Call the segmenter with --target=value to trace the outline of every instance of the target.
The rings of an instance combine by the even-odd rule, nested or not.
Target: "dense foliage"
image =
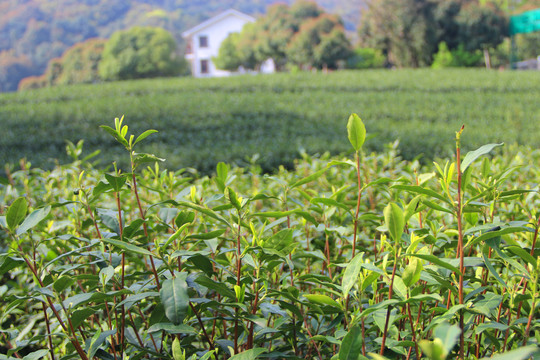
[[[0,158],[14,165],[23,157],[37,167],[52,168],[55,159],[63,163],[69,160],[64,151],[66,138],[76,142],[84,138],[87,153],[102,149],[99,159],[106,164],[117,158],[119,148],[105,133],[93,131],[113,109],[122,109],[134,130],[140,132],[151,126],[161,132],[142,145],[144,151],[157,154],[166,154],[168,169],[194,167],[205,173],[213,170],[219,161],[246,165],[255,154],[259,154],[258,162],[267,172],[284,163],[290,166],[302,151],[312,154],[328,151],[335,154],[348,150],[336,123],[352,109],[363,113],[371,133],[378,135],[366,141],[367,149],[381,151],[386,143],[399,139],[403,156],[409,160],[421,155],[421,162],[429,163],[435,156],[446,156],[453,146],[447,135],[448,127],[458,128],[464,119],[474,119],[468,126],[465,145],[468,149],[499,140],[503,134],[506,142],[540,147],[540,101],[540,72],[495,72],[453,69],[448,71],[414,70],[386,71],[349,71],[328,73],[275,74],[271,76],[241,76],[222,79],[162,79],[62,87],[0,95],[0,121],[3,131],[0,141]],[[120,158],[119,165],[125,168],[127,164]]]
[[[0,91],[12,91],[17,89],[17,85],[22,78],[44,74],[49,60],[59,57],[73,45],[91,38],[109,38],[115,31],[128,29],[134,26],[152,26],[164,28],[173,34],[178,44],[183,47],[181,32],[231,7],[254,16],[265,13],[267,6],[275,2],[274,0],[215,0],[195,1],[173,0],[135,0],[131,1],[119,0],[10,0],[0,2]],[[350,31],[354,30],[358,22],[359,12],[364,0],[320,0],[321,5],[328,11],[343,16]],[[285,1],[290,4],[292,0]]]
[[[215,64],[222,69],[236,69],[240,66],[249,69],[258,69],[263,62],[270,58],[274,61],[277,69],[281,70],[288,66],[294,65],[306,68],[313,68],[320,69],[324,67],[337,68],[340,61],[344,61],[349,57],[351,45],[345,34],[342,22],[338,16],[327,14],[316,3],[307,1],[297,1],[291,6],[279,3],[269,7],[266,14],[258,19],[252,24],[245,26],[239,34],[231,34],[221,45]]]
[[[360,37],[363,44],[380,49],[386,55],[389,62],[397,66],[416,67],[431,65],[439,43],[444,42],[450,50],[456,50],[460,45],[467,51],[486,50],[496,48],[508,34],[508,20],[506,15],[499,9],[493,6],[481,5],[475,0],[462,1],[458,0],[439,0],[435,1],[423,0],[372,0],[367,11],[363,13],[363,18],[360,30]]]
[[[358,116],[352,115],[346,126],[343,118],[337,125],[354,150],[354,159],[305,156],[291,172],[282,169],[273,176],[262,176],[257,164],[243,170],[218,163],[216,177],[195,178],[188,172],[163,170],[156,164],[143,169],[145,163],[160,160],[138,151],[141,143],[157,135],[152,129],[134,137],[119,118],[113,127],[103,126],[103,130],[123,146],[131,166],[129,172],[99,172],[80,159],[81,144],[66,147],[75,162],[49,171],[25,168],[0,181],[0,296],[0,359],[74,358],[131,359],[312,359],[483,359],[498,353],[498,360],[519,360],[540,355],[538,345],[540,339],[539,306],[540,254],[537,241],[540,224],[539,150],[511,148],[488,159],[503,144],[489,144],[470,152],[462,151],[463,128],[456,133],[456,156],[422,168],[417,161],[403,162],[393,147],[380,154],[362,152],[367,130]]]
[[[189,69],[184,57],[177,52],[177,45],[173,36],[164,29],[153,27],[134,27],[127,30],[114,33],[104,46],[102,58],[99,64],[99,75],[104,80],[121,80],[143,78],[174,76],[184,73]]]
[[[18,89],[23,90],[57,85],[61,85],[85,83],[93,83],[101,80],[98,70],[98,67],[101,60],[106,41],[105,39],[90,39],[77,44],[70,48],[59,58],[52,59],[49,63],[46,71],[43,75],[28,77],[22,80],[19,84]]]

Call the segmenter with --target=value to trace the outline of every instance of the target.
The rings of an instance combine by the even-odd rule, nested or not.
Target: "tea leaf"
[[[172,349],[173,359],[176,360],[185,360],[185,353],[183,352],[181,348],[179,339],[176,337],[175,337],[172,345]]]
[[[8,254],[0,254],[0,275],[3,275],[7,272],[11,270],[24,263],[24,261],[22,258],[18,258],[9,256],[6,255]]]
[[[222,295],[230,298],[231,299],[236,300],[236,296],[234,292],[224,284],[222,283],[217,282],[211,279],[204,275],[199,275],[195,280],[195,282],[209,289],[213,290]]]
[[[501,144],[489,144],[481,146],[481,147],[474,151],[468,152],[462,161],[461,166],[461,171],[464,172],[477,158],[490,152],[495,148],[504,145],[504,143],[499,143]]]
[[[366,137],[366,130],[364,125],[362,121],[358,115],[353,113],[350,116],[347,124],[348,138],[350,142],[353,147],[357,152],[361,149]]]
[[[397,184],[399,185],[393,185],[392,188],[407,191],[413,193],[426,195],[437,199],[447,203],[451,205],[452,203],[451,201],[439,193],[433,190],[421,186],[411,185],[401,185]]]
[[[234,207],[238,210],[239,210],[242,208],[242,204],[241,204],[239,199],[236,193],[229,187],[228,186],[225,190],[225,196]]]
[[[25,218],[27,210],[28,205],[26,199],[23,197],[19,197],[10,205],[7,211],[6,216],[6,220],[8,228],[12,231],[14,231],[21,221]]]
[[[459,326],[455,325],[451,325],[447,322],[444,322],[435,327],[434,331],[434,335],[436,339],[440,339],[445,350],[447,354],[450,352],[455,345],[461,333]]]
[[[419,280],[423,269],[422,263],[416,259],[411,259],[402,274],[402,278],[405,285],[409,288]]]
[[[480,360],[523,360],[527,359],[534,354],[538,354],[538,347],[535,345],[528,346],[522,347],[521,348],[504,353],[495,355],[489,358],[483,358]]]
[[[101,125],[100,127],[106,131],[111,135],[121,144],[127,149],[129,149],[129,145],[126,139],[118,132],[110,127],[105,125]]]
[[[87,344],[86,351],[89,359],[92,359],[100,347],[100,346],[104,344],[107,338],[108,337],[113,335],[116,334],[117,329],[101,332],[101,329],[98,328],[98,330]]]
[[[437,257],[433,255],[421,254],[405,254],[405,256],[411,256],[419,258],[425,260],[429,261],[432,263],[440,266],[450,270],[458,274],[459,276],[460,272],[459,269],[451,264],[447,262],[443,259]]]
[[[170,334],[188,334],[195,335],[199,333],[192,327],[185,324],[181,324],[175,325],[171,323],[157,323],[149,327],[148,332],[151,333],[159,331],[164,331]]]
[[[23,357],[23,360],[38,360],[43,358],[47,356],[48,353],[49,355],[49,350],[44,349],[42,350],[35,351],[33,352],[28,354]]]
[[[152,256],[156,256],[153,253],[145,249],[129,243],[123,241],[112,239],[103,238],[102,241],[108,243],[117,247],[129,253],[134,253],[142,255]]]
[[[53,285],[54,290],[59,293],[63,291],[70,286],[75,282],[75,279],[70,276],[62,276],[56,280]]]
[[[230,227],[232,227],[231,226],[228,221],[223,218],[217,214],[217,213],[210,209],[197,204],[192,203],[183,201],[179,201],[181,202],[172,202],[178,206],[183,206],[188,207],[206,215],[225,224]]]
[[[166,280],[162,283],[162,287],[160,291],[160,297],[165,309],[165,315],[174,325],[178,325],[182,323],[187,313],[189,306],[189,297],[187,291],[187,286],[186,281],[176,276],[175,278]]]
[[[328,167],[326,167],[322,169],[317,171],[310,175],[289,185],[289,188],[292,189],[308,183],[315,180],[324,174],[328,169]]]
[[[534,258],[534,257],[529,254],[531,253],[529,253],[522,248],[518,246],[512,245],[505,248],[507,249],[513,253],[518,256],[523,260],[531,265],[535,268],[537,267],[537,263]]]
[[[98,311],[90,307],[86,307],[86,308],[81,309],[71,312],[70,317],[72,324],[74,328],[78,328],[87,318],[93,315]]]
[[[138,136],[134,143],[133,142],[132,147],[134,147],[137,143],[141,141],[150,135],[159,131],[151,129],[149,130],[147,130]]]
[[[17,235],[20,235],[25,233],[29,230],[34,227],[47,217],[52,207],[48,205],[43,208],[35,210],[26,217],[23,222],[16,231]]]
[[[465,244],[464,248],[466,249],[470,246],[472,246],[482,241],[485,241],[492,238],[499,237],[503,235],[519,232],[535,232],[531,228],[523,226],[509,226],[503,228],[499,230],[489,231],[485,233],[474,238]]]
[[[247,350],[243,352],[236,354],[229,358],[229,360],[256,360],[258,356],[268,351],[266,348],[256,348],[248,350]]]
[[[502,331],[506,331],[509,327],[508,325],[493,321],[489,322],[485,322],[481,324],[478,325],[475,330],[476,333],[479,334],[488,329],[494,329]]]
[[[423,199],[421,203],[432,209],[444,212],[451,214],[455,214],[454,213],[453,211],[449,209],[432,202],[425,199]]]
[[[431,360],[445,360],[448,354],[443,345],[441,339],[436,338],[432,341],[426,340],[420,340],[419,345],[421,349],[427,356]]]
[[[340,208],[344,210],[348,213],[351,213],[351,208],[344,204],[333,199],[329,198],[325,198],[315,197],[317,198],[312,198],[310,202],[314,204],[322,204],[328,206],[332,206]]]
[[[328,296],[327,295],[311,294],[307,294],[303,295],[308,301],[314,304],[333,307],[333,308],[340,309],[341,311],[342,307],[341,304],[340,304]]]
[[[398,205],[394,203],[390,203],[385,207],[384,212],[384,216],[386,225],[389,231],[391,236],[394,241],[398,242],[403,232],[405,224],[404,220],[403,211]]]
[[[489,259],[485,254],[481,254],[483,255],[484,262],[490,273],[506,288],[507,288],[507,286],[506,282],[502,279],[494,268]]]
[[[216,230],[205,233],[193,234],[187,236],[186,239],[199,239],[206,240],[215,238],[219,237],[225,233],[227,229],[218,229],[220,230]]]
[[[158,157],[153,154],[145,153],[137,153],[133,152],[133,157],[134,167],[136,167],[141,164],[144,163],[159,162],[163,162],[166,160]]]
[[[153,298],[159,296],[159,293],[154,291],[149,291],[151,292],[146,292],[127,296],[123,301],[118,304],[118,306],[125,305],[126,305],[126,309],[127,309],[131,308],[134,304],[142,300],[149,298]]]
[[[127,178],[127,175],[114,176],[114,175],[109,174],[105,174],[105,177],[109,184],[115,192],[120,192],[122,188],[126,182]]]
[[[353,258],[347,266],[344,272],[342,282],[342,286],[343,298],[346,298],[349,294],[350,291],[357,282],[358,280],[358,276],[360,272],[362,267],[363,257],[364,253],[359,253]]]
[[[361,355],[362,347],[362,342],[363,342],[361,330],[360,330],[359,326],[353,326],[345,336],[342,341],[340,349],[338,355],[338,360],[356,360],[365,358]]]
[[[109,265],[109,266],[102,268],[99,273],[99,276],[102,286],[105,287],[107,283],[111,280],[114,275],[114,269],[113,267]]]

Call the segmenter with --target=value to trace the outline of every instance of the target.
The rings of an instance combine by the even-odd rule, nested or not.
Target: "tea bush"
[[[491,143],[468,153],[461,148],[463,129],[456,133],[456,157],[427,166],[401,159],[394,143],[378,154],[363,150],[366,134],[363,122],[353,114],[347,125],[340,123],[343,140],[347,133],[355,158],[304,155],[290,172],[282,167],[274,175],[264,175],[256,161],[244,169],[218,163],[215,177],[202,176],[191,170],[165,171],[157,157],[137,152],[142,143],[164,135],[150,131],[132,137],[121,119],[103,130],[125,148],[129,172],[97,170],[81,159],[82,143],[67,146],[73,162],[47,171],[27,166],[1,179],[0,296],[0,359],[35,359],[47,356],[53,359],[252,359],[480,359],[503,353],[495,358],[516,360],[539,356],[540,332],[538,294],[540,255],[537,243],[540,224],[539,169],[540,151]]]
[[[468,126],[463,145],[469,150],[497,140],[504,134],[505,142],[540,147],[540,72],[505,72],[459,69],[439,71],[424,69],[391,71],[379,70],[323,73],[273,74],[269,76],[241,76],[222,79],[162,79],[61,87],[0,95],[0,121],[3,131],[0,141],[0,159],[13,163],[24,157],[36,167],[52,169],[55,159],[64,164],[69,160],[64,151],[65,139],[75,142],[83,138],[88,154],[100,149],[101,164],[109,164],[116,159],[122,168],[130,168],[120,155],[122,149],[106,134],[94,131],[114,111],[123,111],[135,133],[150,128],[158,130],[158,134],[142,145],[141,151],[158,154],[167,154],[167,168],[174,169],[193,167],[204,173],[212,173],[219,161],[245,166],[254,154],[260,154],[259,163],[265,171],[273,171],[283,164],[291,166],[302,150],[311,155],[328,151],[336,155],[350,150],[342,140],[340,121],[348,116],[350,110],[361,111],[373,136],[367,139],[365,146],[368,151],[382,151],[385,144],[400,139],[403,158],[411,160],[420,155],[427,165],[437,156],[448,157],[453,148],[452,138],[447,135],[448,128],[458,128],[467,119]]]

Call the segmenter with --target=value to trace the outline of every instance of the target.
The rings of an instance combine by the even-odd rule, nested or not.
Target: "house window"
[[[209,64],[208,60],[204,59],[206,60],[201,60],[200,62],[201,74],[208,74],[209,72]]]
[[[202,48],[207,48],[208,46],[208,37],[205,35],[203,35],[199,37],[199,47]]]

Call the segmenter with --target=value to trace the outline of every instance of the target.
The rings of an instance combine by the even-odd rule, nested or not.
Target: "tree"
[[[177,52],[177,46],[173,37],[164,29],[149,27],[134,27],[128,30],[115,32],[105,46],[99,68],[99,74],[105,80],[120,80],[140,78],[146,78],[162,76],[173,76],[181,74],[183,69],[183,60]]]
[[[261,51],[260,42],[257,35],[256,24],[254,23],[249,23],[245,25],[240,33],[232,33],[223,41],[218,52],[218,56],[213,58],[214,63],[216,67],[224,70],[235,71],[241,66],[247,69],[253,70],[258,68],[265,58]]]
[[[294,19],[289,7],[284,4],[277,4],[269,7],[266,15],[257,20],[253,30],[255,41],[251,44],[253,47],[258,59],[261,63],[267,59],[272,58],[278,70],[282,69],[287,64],[287,46],[297,30],[297,20]]]
[[[489,52],[488,48],[495,48],[501,43],[508,34],[508,20],[506,16],[494,6],[482,6],[472,3],[467,6],[463,7],[457,18],[460,25],[460,41],[466,51],[472,52],[476,50],[482,50],[484,54],[484,61],[487,68],[491,68]]]
[[[101,59],[104,47],[107,41],[106,39],[101,39],[95,38],[77,44],[70,48],[59,58],[51,59],[44,74],[38,77],[33,76],[28,78],[23,79],[19,85],[19,90],[26,89],[51,86],[84,83],[92,83],[100,80],[98,69],[99,63]]]
[[[60,60],[62,64],[62,70],[57,80],[53,85],[84,83],[92,83],[100,80],[98,69],[99,63],[101,60],[103,51],[107,40],[94,38],[75,45],[66,51]]]
[[[481,6],[474,3],[463,6],[457,18],[459,25],[459,35],[460,43],[464,44],[466,50],[470,51],[479,50],[483,50],[498,46],[508,34],[508,19],[500,10],[492,6]]]
[[[333,15],[324,14],[314,18],[310,19],[302,24],[299,30],[290,43],[287,50],[288,58],[295,65],[320,68],[326,67],[337,68],[339,60],[344,60],[350,56],[351,52],[351,47],[349,42],[344,33],[343,26],[338,17]]]
[[[451,50],[455,49],[459,46],[460,38],[459,39],[460,31],[460,25],[457,18],[461,10],[462,4],[462,0],[439,0],[434,11],[434,17],[436,24],[437,43],[440,51],[441,43],[445,43],[447,50]]]
[[[369,4],[367,11],[362,14],[362,24],[360,31],[361,45],[381,49],[390,62],[398,66],[418,67],[430,64],[437,45],[436,26],[433,13],[437,4],[431,0],[372,0]]]
[[[234,71],[238,69],[242,64],[242,60],[240,57],[238,50],[239,33],[232,33],[223,41],[218,52],[218,56],[213,58],[213,62],[217,68],[230,71]]]
[[[353,50],[353,54],[347,59],[347,67],[351,69],[359,69],[378,68],[382,68],[385,64],[386,59],[380,50],[371,48],[364,48],[360,47]]]
[[[439,44],[443,42],[447,45],[447,50],[452,51],[457,50],[461,53],[468,52],[473,53],[477,50],[485,50],[498,45],[503,39],[508,27],[506,17],[492,4],[480,5],[477,0],[372,0],[369,4],[368,11],[362,15],[363,22],[359,30],[361,40],[364,46],[368,46],[382,50],[389,61],[399,66],[416,67],[430,65]]]
[[[273,59],[275,65],[278,71],[284,69],[288,63],[319,67],[337,67],[337,61],[346,59],[350,51],[350,44],[345,36],[342,21],[337,17],[326,14],[316,3],[308,1],[298,1],[290,7],[285,4],[278,4],[270,6],[265,16],[261,17],[254,23],[245,25],[238,36],[233,35],[223,43],[218,56],[215,60],[219,67],[225,69],[235,69],[238,64],[249,69],[256,69],[269,58]],[[237,54],[232,54],[235,47]]]
[[[13,50],[7,51],[0,51],[0,91],[11,91],[16,90],[20,79],[28,76],[35,75],[35,73],[30,60],[25,56],[17,56]]]

